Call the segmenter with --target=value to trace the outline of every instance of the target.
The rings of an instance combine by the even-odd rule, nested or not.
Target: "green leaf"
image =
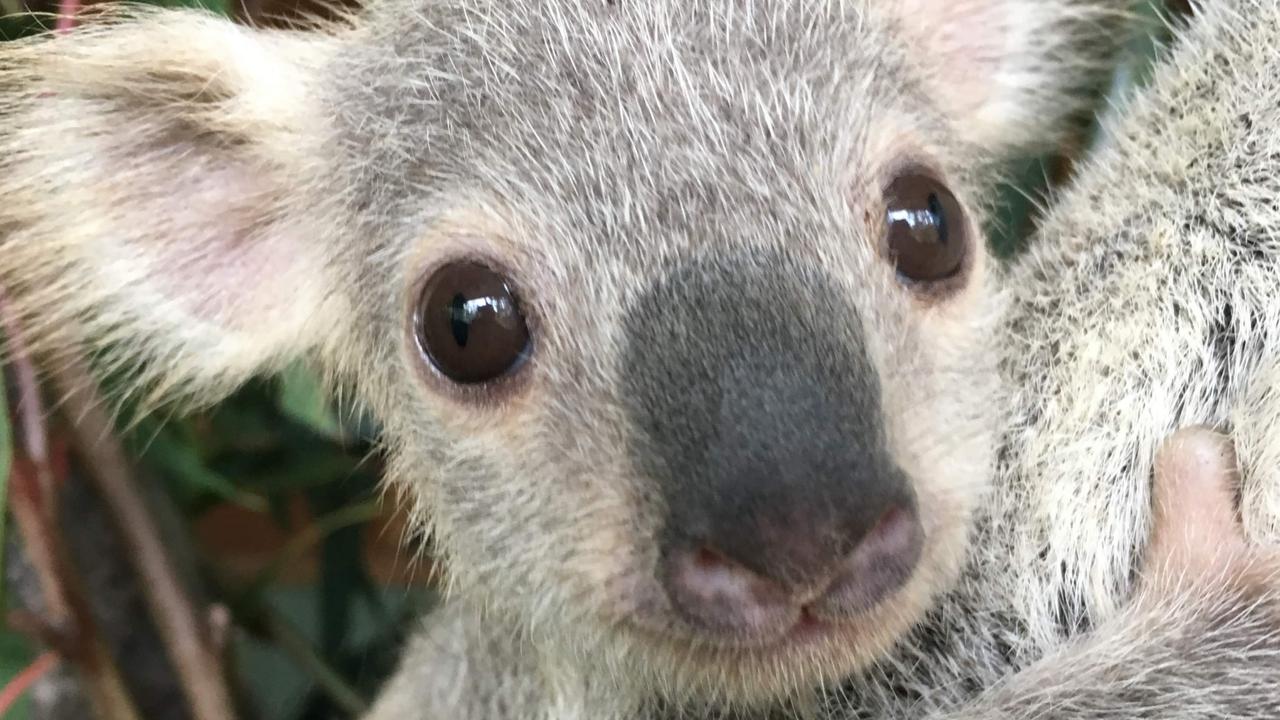
[[[0,629],[0,687],[28,667],[35,658],[35,654],[27,641],[21,636],[13,632]],[[29,699],[24,697],[7,712],[0,716],[0,720],[26,720],[29,716]]]
[[[301,364],[296,364],[282,372],[279,399],[280,409],[287,416],[310,428],[322,436],[337,439],[342,439],[342,428],[329,402],[329,398],[316,374]]]
[[[160,431],[146,447],[141,457],[144,462],[173,481],[172,488],[185,498],[184,505],[194,503],[199,494],[206,493],[258,512],[266,511],[266,501],[259,495],[243,490],[228,478],[207,466],[189,440],[176,434],[176,430],[166,427]]]

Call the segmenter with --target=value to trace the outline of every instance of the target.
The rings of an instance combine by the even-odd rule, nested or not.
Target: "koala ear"
[[[324,199],[326,126],[316,79],[336,40],[332,36],[252,30],[195,11],[136,11],[94,19],[68,35],[0,44],[0,284],[35,347],[50,354],[85,345],[139,371],[154,390],[206,401],[226,392],[255,372],[274,369],[330,339],[343,304],[330,262],[336,222]]]
[[[1118,45],[1128,4],[1125,0],[886,0],[883,5],[893,14],[908,42],[913,59],[926,73],[929,89],[954,117],[961,136],[994,152],[1020,150],[1049,141],[1063,120],[1080,109],[1085,94],[1095,88]]]

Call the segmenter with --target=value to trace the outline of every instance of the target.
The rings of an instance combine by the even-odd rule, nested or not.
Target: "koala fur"
[[[1276,631],[1280,605],[1276,589],[1280,576],[1280,552],[1247,539],[1237,511],[1238,461],[1229,440],[1200,428],[1179,432],[1158,451],[1152,492],[1152,525],[1135,591],[1123,608],[1089,633],[1071,639],[1044,658],[1007,677],[973,701],[957,709],[931,713],[927,717],[955,720],[971,718],[1269,718],[1280,709],[1274,697],[1280,637]]]
[[[1038,412],[1032,392],[1058,364],[1093,296],[1082,286],[1041,316],[1029,308],[1052,292],[1014,293],[1012,328],[1032,323],[1001,368],[1001,282],[978,234],[997,159],[1049,137],[1108,44],[1093,39],[1124,4],[1081,0],[797,0],[786,2],[388,0],[318,32],[248,30],[190,11],[109,11],[71,36],[0,45],[0,283],[43,353],[92,352],[106,369],[127,369],[150,399],[211,403],[249,376],[307,356],[382,418],[394,482],[448,557],[450,601],[429,619],[372,718],[627,718],[650,707],[752,708],[790,697],[800,707],[877,660],[844,695],[873,712],[915,712],[924,693],[941,706],[1058,646],[1066,633],[1057,618],[1101,620],[1119,606],[1144,522],[1141,453],[1181,420],[1221,420],[1204,405],[1187,405],[1131,436],[1068,411]],[[788,510],[858,507],[849,484],[819,483],[866,460],[882,464],[909,489],[920,554],[892,594],[854,612],[847,596],[814,610],[830,627],[807,645],[717,636],[676,612],[659,572],[675,524],[736,517],[799,535],[817,520]],[[434,270],[456,258],[477,258],[509,276],[529,317],[534,349],[519,378],[493,388],[457,388],[427,366],[412,337],[416,296]],[[927,287],[901,282],[885,247],[886,185],[915,166],[944,183],[965,211],[951,220],[970,245],[963,270],[949,282]],[[1048,471],[1090,471],[1061,461],[1050,417],[1133,443],[1111,501],[1080,502],[1116,523],[1112,546],[1079,550],[1087,515],[1052,546],[1079,563],[1041,579],[1044,512],[1064,505]],[[994,499],[987,498],[1003,422],[1000,387],[1018,388],[1016,429],[1005,434]],[[793,494],[761,485],[756,466],[799,473]],[[1074,403],[1095,388],[1092,364],[1062,378]],[[742,498],[725,488],[724,466],[743,472]],[[1075,462],[1109,457],[1097,439]],[[1266,344],[1253,324],[1232,342]],[[989,577],[988,553],[1009,575]],[[1243,442],[1246,464],[1265,451]],[[1035,288],[1014,271],[1009,286]]]
[[[1280,194],[1280,53],[1275,52],[1280,5],[1272,0],[1206,3],[1157,70],[1149,87],[1127,100],[1106,127],[1109,140],[1053,205],[1030,252],[999,277],[1008,297],[1001,333],[1003,401],[1012,411],[1002,435],[995,485],[980,510],[964,577],[915,632],[885,661],[844,689],[848,716],[1077,717],[1262,718],[1280,714],[1280,656],[1274,564],[1238,583],[1224,575],[1130,604],[1142,549],[1153,525],[1149,480],[1157,447],[1174,429],[1199,423],[1231,431],[1239,452],[1241,534],[1257,545],[1277,542],[1277,343],[1280,324],[1276,199]],[[982,688],[994,691],[967,708],[961,705]],[[1208,547],[1230,540],[1205,538]]]

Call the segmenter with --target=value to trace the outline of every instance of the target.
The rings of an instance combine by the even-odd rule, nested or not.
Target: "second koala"
[[[1002,433],[995,485],[979,512],[965,576],[893,657],[843,690],[837,717],[914,717],[926,714],[980,718],[1268,718],[1280,715],[1280,581],[1275,564],[1206,563],[1202,582],[1172,583],[1129,604],[1143,570],[1139,562],[1162,500],[1149,492],[1154,458],[1163,439],[1176,428],[1202,423],[1231,431],[1239,448],[1241,532],[1196,536],[1203,558],[1232,558],[1242,534],[1257,546],[1280,541],[1280,109],[1280,4],[1272,0],[1233,0],[1206,4],[1156,71],[1150,86],[1125,103],[1106,127],[1108,142],[1049,213],[1031,251],[998,279],[1009,295],[1001,330],[1003,403],[1011,412]]]

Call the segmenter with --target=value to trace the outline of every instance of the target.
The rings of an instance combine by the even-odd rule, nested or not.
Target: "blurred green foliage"
[[[271,720],[304,720],[351,716],[391,669],[406,624],[425,607],[430,597],[420,590],[380,587],[364,566],[366,527],[377,520],[381,463],[369,444],[374,430],[363,417],[341,418],[330,407],[319,379],[300,365],[277,378],[255,381],[211,411],[180,421],[141,420],[128,438],[144,465],[166,479],[169,491],[186,517],[192,520],[227,501],[268,515],[291,537],[255,579],[241,587],[220,586],[220,600],[230,608],[240,632],[236,658],[261,717]],[[321,561],[314,586],[281,586],[276,580],[315,548]],[[289,505],[301,497],[311,522],[297,527]]]
[[[1054,181],[1062,182],[1063,161],[1075,161],[1105,139],[1097,116],[1091,114],[1080,119],[1073,147],[1064,148],[1066,157],[1056,156],[1025,158],[1010,164],[996,204],[996,211],[989,222],[988,231],[992,249],[997,256],[1008,259],[1024,248],[1042,208],[1049,200]],[[1140,0],[1134,4],[1129,37],[1120,54],[1108,85],[1097,88],[1096,111],[1103,114],[1117,105],[1123,96],[1146,83],[1155,60],[1171,38],[1169,7],[1180,5],[1178,0],[1168,3],[1158,0]]]
[[[36,656],[27,640],[19,634],[10,632],[0,632],[0,680],[14,677],[32,662]],[[3,720],[27,720],[29,700],[24,697],[7,713],[2,716]]]
[[[370,441],[376,430],[365,416],[336,414],[317,376],[299,364],[277,378],[255,381],[213,410],[182,419],[145,418],[121,430],[145,469],[164,479],[167,492],[190,525],[225,502],[266,515],[291,538],[259,577],[241,588],[215,583],[215,595],[232,610],[236,628],[235,659],[259,716],[267,720],[314,720],[350,716],[390,671],[405,627],[432,599],[426,590],[379,587],[363,563],[367,524],[374,522],[381,466]],[[991,227],[993,248],[1006,257],[1022,247],[1054,171],[1054,158],[1029,158],[1013,166]],[[1100,89],[1101,104],[1145,78],[1145,70],[1165,35],[1158,22],[1145,22],[1109,87]],[[52,6],[22,6],[22,0],[0,0],[0,40],[20,37],[50,27]],[[33,649],[25,639],[0,628],[0,685],[33,660]],[[283,586],[277,577],[312,548],[319,550],[319,573],[313,586]],[[0,506],[3,510],[12,438],[6,413],[0,411]],[[201,7],[223,14],[229,10],[227,0],[158,0],[161,5]],[[297,528],[289,505],[300,497],[314,522]],[[216,556],[197,559],[205,571],[218,568]],[[1157,3],[1143,4],[1141,17],[1156,18]],[[23,704],[0,720],[25,720]],[[0,382],[0,409],[6,406]],[[5,529],[0,511],[0,540]]]

